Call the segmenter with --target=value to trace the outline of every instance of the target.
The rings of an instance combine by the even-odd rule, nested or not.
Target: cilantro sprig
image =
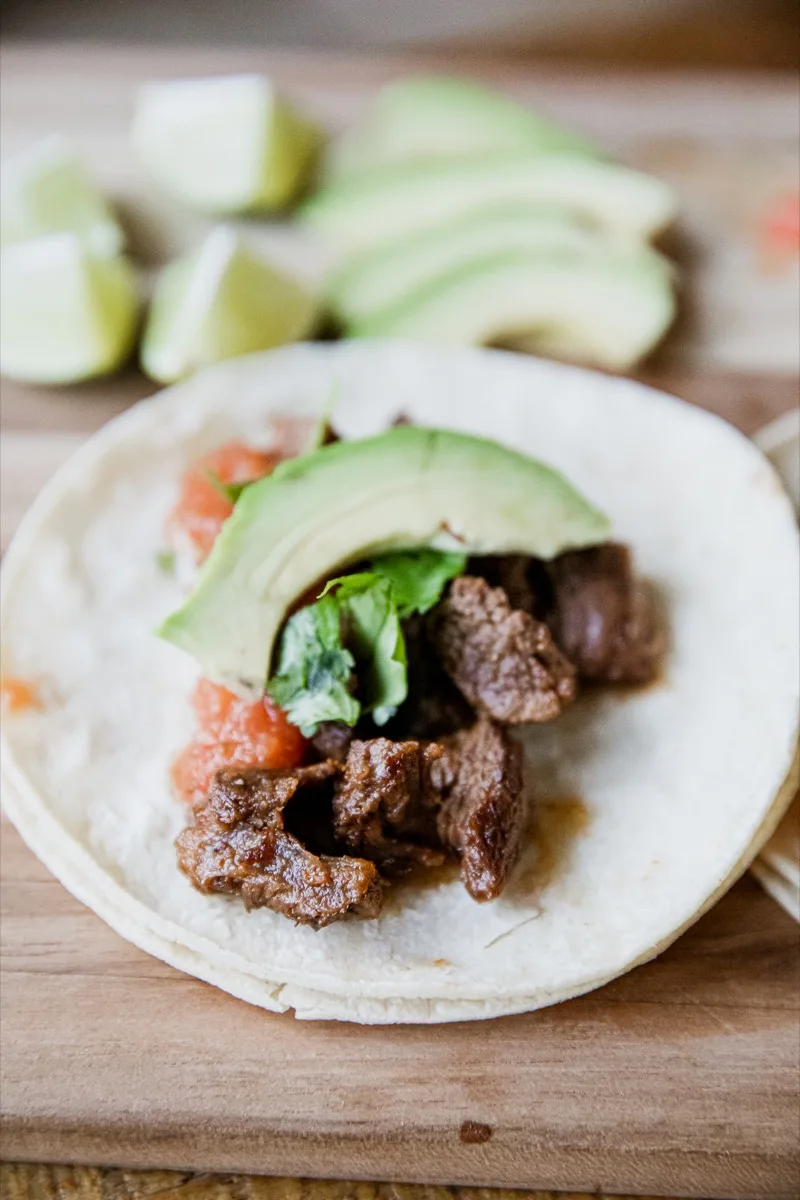
[[[280,643],[276,672],[267,687],[270,695],[307,737],[315,732],[322,721],[340,721],[353,726],[363,713],[370,713],[378,726],[386,723],[405,699],[408,691],[406,650],[401,621],[414,613],[425,613],[437,603],[448,582],[466,569],[466,555],[423,549],[384,555],[370,562],[368,570],[336,578],[327,584],[317,601],[294,614],[286,623]]]

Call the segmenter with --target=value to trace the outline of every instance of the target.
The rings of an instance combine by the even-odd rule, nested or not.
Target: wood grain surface
[[[799,959],[796,925],[750,880],[745,881],[662,957],[597,993],[527,1016],[438,1027],[361,1027],[338,1023],[307,1023],[257,1010],[160,963],[121,940],[61,888],[5,825],[2,840],[3,1021],[0,1027],[4,1155],[11,1158],[470,1184],[492,1184],[718,1197],[791,1197],[797,1193]],[[460,1130],[467,1121],[489,1126],[491,1136],[481,1144],[464,1144]]]
[[[771,1198],[798,1196],[799,947],[797,927],[747,879],[663,956],[600,992],[536,1014],[478,1024],[373,1029],[301,1022],[255,1010],[142,954],[119,938],[61,889],[3,822],[0,1003],[1,1150],[8,1159],[174,1168],[180,1173],[8,1166],[0,1178],[3,1198],[233,1197],[302,1200],[477,1200],[476,1186],[492,1184],[681,1196]],[[797,179],[795,88],[787,78],[592,75],[582,70],[491,64],[468,57],[447,65],[482,73],[604,141],[613,152],[669,178],[681,189],[686,213],[673,249],[685,268],[684,319],[644,378],[723,415],[749,433],[796,402],[797,312],[796,263],[764,258],[758,238],[762,215]],[[147,76],[267,68],[331,125],[341,125],[362,109],[377,83],[420,64],[408,58],[353,60],[244,52],[29,48],[5,50],[0,73],[4,154],[60,127],[77,139],[97,176],[124,205],[136,259],[144,272],[202,235],[205,224],[164,202],[137,173],[125,139],[135,83]],[[153,387],[134,372],[63,392],[2,384],[0,535],[4,546],[40,486],[86,435]],[[424,1181],[429,1187],[303,1181],[308,1176]],[[198,1171],[284,1173],[279,1179],[197,1175]]]
[[[608,1200],[608,1194],[598,1192],[566,1195],[552,1192],[405,1184],[247,1176],[217,1175],[185,1172],[151,1171],[7,1163],[0,1165],[0,1195],[5,1200],[159,1200]],[[626,1200],[648,1200],[630,1197]]]

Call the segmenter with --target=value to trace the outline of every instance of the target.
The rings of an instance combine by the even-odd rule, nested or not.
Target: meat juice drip
[[[454,856],[437,866],[414,865],[406,874],[393,880],[391,890],[388,895],[389,901],[386,905],[387,910],[397,899],[402,904],[404,895],[416,894],[460,881],[460,864]]]
[[[532,806],[528,837],[524,840],[529,848],[523,868],[513,875],[507,892],[508,896],[539,895],[557,879],[566,866],[575,841],[586,832],[591,820],[591,811],[582,799],[574,796],[535,799]],[[530,858],[530,848],[534,849],[534,856]]]

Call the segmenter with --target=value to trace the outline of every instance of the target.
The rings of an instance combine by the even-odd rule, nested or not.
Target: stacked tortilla
[[[793,802],[778,828],[752,867],[753,872],[770,895],[796,920],[800,922],[800,794]],[[800,412],[792,411],[768,425],[757,434],[755,440],[779,472],[800,514]]]
[[[534,1009],[589,991],[658,954],[733,884],[774,834],[797,787],[799,559],[795,511],[770,466],[752,442],[713,415],[630,381],[495,351],[367,341],[296,346],[220,364],[122,415],[96,435],[46,487],[25,518],[7,554],[2,577],[2,646],[8,675],[37,684],[42,703],[2,722],[3,803],[25,840],[61,881],[121,934],[160,959],[256,1005],[306,1018],[381,1023],[476,1019]],[[160,566],[165,522],[184,468],[232,437],[258,446],[276,417],[314,418],[335,386],[341,434],[358,439],[390,425],[400,411],[419,424],[492,438],[562,470],[607,516],[663,599],[670,648],[660,684],[623,697],[589,689],[559,720],[525,732],[525,774],[536,794],[535,823],[511,886],[494,902],[477,905],[457,880],[442,877],[429,887],[398,889],[378,920],[334,924],[320,931],[294,926],[278,913],[195,891],[176,863],[174,841],[186,817],[170,790],[170,765],[193,729],[190,699],[198,671],[192,660],[152,633],[184,597],[183,583]],[[785,891],[789,854],[766,863]]]

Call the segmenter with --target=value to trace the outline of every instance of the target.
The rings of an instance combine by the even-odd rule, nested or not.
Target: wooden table
[[[308,1174],[684,1195],[794,1197],[798,1168],[798,940],[796,926],[749,880],[744,880],[666,955],[601,991],[545,1012],[478,1025],[364,1030],[342,1025],[307,1025],[256,1011],[170,969],[123,942],[55,884],[6,824],[3,828],[2,1096],[4,1152],[8,1158],[188,1169],[190,1174],[8,1165],[2,1177],[3,1197],[114,1198],[134,1195],[384,1200],[473,1199],[471,1190],[300,1182]],[[516,63],[500,72],[501,83],[603,140],[618,154],[672,179],[684,196],[685,217],[673,246],[687,277],[683,324],[645,374],[650,381],[725,415],[748,433],[795,403],[797,392],[797,263],[764,240],[772,208],[798,184],[794,82],[783,78],[590,75]],[[3,147],[9,152],[56,127],[74,134],[100,179],[126,202],[136,254],[149,267],[198,238],[204,223],[161,200],[137,173],[123,140],[135,82],[147,76],[266,68],[334,126],[352,118],[382,79],[416,65],[408,60],[351,61],[249,53],[11,48],[2,55]],[[152,387],[134,371],[62,394],[5,383],[2,394],[2,544],[38,488],[86,435]],[[465,1119],[488,1124],[493,1136],[482,1144],[467,1144],[458,1134]],[[195,1171],[269,1171],[291,1179],[210,1178]],[[204,1046],[203,1068],[186,1073],[193,1039]],[[489,79],[497,69],[471,63]],[[254,1053],[265,1079],[252,1072]]]

